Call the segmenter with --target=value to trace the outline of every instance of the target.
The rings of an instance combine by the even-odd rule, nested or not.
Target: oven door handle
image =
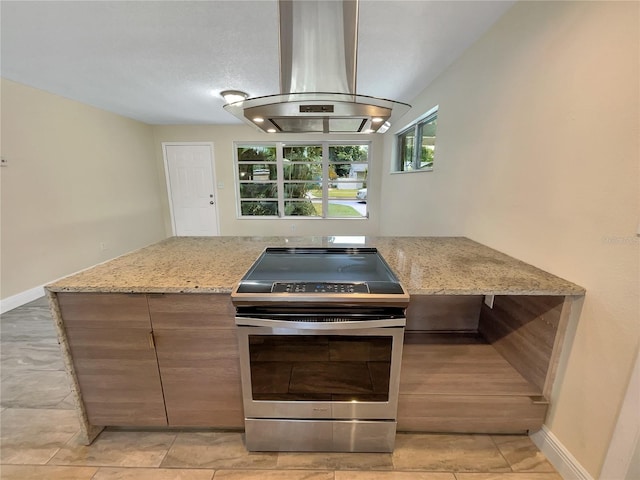
[[[402,327],[406,326],[406,319],[405,317],[370,320],[350,320],[321,322],[323,321],[314,322],[292,321],[271,319],[247,317],[235,317],[236,326],[282,328],[300,330],[351,330],[367,328]]]

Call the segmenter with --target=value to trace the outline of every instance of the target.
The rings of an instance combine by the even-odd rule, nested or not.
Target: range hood
[[[280,30],[280,94],[252,98],[225,105],[224,109],[247,123],[267,133],[382,133],[388,129],[392,111],[402,114],[409,110],[409,105],[399,102],[356,94],[357,29],[358,23],[358,0],[279,0]]]

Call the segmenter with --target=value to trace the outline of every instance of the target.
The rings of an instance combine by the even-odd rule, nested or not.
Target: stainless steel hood
[[[279,0],[280,24],[280,94],[252,98],[225,105],[225,109],[247,123],[268,133],[381,133],[388,128],[392,111],[402,114],[409,110],[409,105],[394,101],[356,94],[358,0]]]

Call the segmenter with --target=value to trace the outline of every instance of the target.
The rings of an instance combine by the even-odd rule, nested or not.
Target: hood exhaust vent
[[[225,105],[224,109],[247,123],[263,131],[271,133],[382,133],[390,127],[389,120],[394,108],[405,113],[411,106],[399,102],[356,94],[358,0],[279,0],[280,26],[280,74],[281,94],[252,98]]]

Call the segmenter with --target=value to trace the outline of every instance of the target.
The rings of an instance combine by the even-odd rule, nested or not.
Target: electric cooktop
[[[322,248],[318,247],[268,247],[257,259],[231,294],[234,303],[287,301],[298,302],[311,298],[315,302],[361,302],[372,301],[383,302],[408,302],[408,295],[391,269],[376,248],[364,247],[353,248],[337,247]]]

